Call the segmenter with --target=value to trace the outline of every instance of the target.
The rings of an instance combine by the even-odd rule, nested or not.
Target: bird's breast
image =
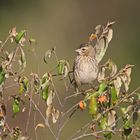
[[[79,59],[78,64],[79,62],[78,67],[79,67],[78,70],[79,68],[78,72],[78,76],[81,83],[91,83],[96,79],[98,72],[98,65],[95,59],[94,59],[90,57],[86,57],[82,59]]]

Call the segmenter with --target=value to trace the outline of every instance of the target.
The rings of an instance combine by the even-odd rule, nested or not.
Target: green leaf
[[[15,42],[18,44],[23,36],[25,35],[26,31],[27,30],[23,30],[21,31],[17,34],[15,38]]]
[[[6,73],[2,67],[0,67],[0,85],[4,82],[5,78],[5,75]]]
[[[57,70],[59,75],[62,75],[64,71],[64,60],[60,60],[58,64]]]
[[[117,92],[114,86],[112,87],[111,88],[111,104],[115,104],[118,98],[117,96]]]
[[[45,101],[47,101],[49,92],[49,86],[45,87],[42,91],[42,99]]]
[[[18,99],[16,98],[15,97],[12,107],[13,113],[13,117],[16,117],[17,114],[20,110],[20,104]]]
[[[104,91],[107,86],[105,82],[101,83],[99,86],[99,90],[98,91],[100,94]]]
[[[97,101],[95,97],[93,95],[90,99],[88,108],[89,110],[89,114],[92,115],[96,115],[97,111]]]
[[[104,116],[103,116],[100,121],[99,124],[100,128],[103,130],[105,130],[107,127],[107,118]]]
[[[70,68],[69,63],[68,61],[64,60],[60,60],[58,63],[57,71],[59,75],[62,75],[63,73],[64,77],[66,77],[68,73]]]

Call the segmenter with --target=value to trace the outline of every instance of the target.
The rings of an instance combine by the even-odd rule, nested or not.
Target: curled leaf
[[[35,91],[39,92],[38,91],[40,90],[41,86],[41,81],[39,77],[38,78],[38,74],[32,74],[34,78],[34,87]]]
[[[60,60],[58,63],[57,71],[59,75],[64,75],[64,77],[66,77],[69,71],[70,67],[68,61],[64,60]]]
[[[54,52],[55,50],[55,48],[54,48],[47,50],[45,53],[44,57],[44,61],[47,65],[48,58],[50,58]]]
[[[45,128],[45,125],[41,123],[40,123],[36,125],[35,130],[37,130],[37,128]]]
[[[53,107],[52,110],[52,115],[51,113],[52,117],[52,122],[55,123],[56,123],[58,119],[60,114],[59,110],[58,110]]]
[[[41,81],[41,88],[43,89],[47,86],[49,86],[51,78],[49,74],[50,73],[45,73],[42,78]]]
[[[49,95],[48,93],[47,104],[49,106],[52,104],[53,100],[53,99],[55,95],[54,91],[50,90]]]
[[[95,55],[95,59],[96,59],[98,63],[100,62],[105,54],[108,47],[109,43],[112,39],[113,35],[113,30],[111,29],[111,25],[115,23],[114,22],[110,22],[105,26],[107,27],[103,28],[103,30],[98,40],[97,41],[97,42],[94,48],[95,48],[95,53],[96,51]]]
[[[122,85],[122,82],[120,77],[117,77],[114,81],[114,86],[117,93],[117,97],[119,95],[120,89]]]
[[[100,34],[102,26],[103,25],[97,25],[95,28],[95,33],[96,35]]]
[[[122,74],[120,76],[124,84],[126,92],[127,91],[128,91],[131,80],[131,77],[132,65],[126,65],[124,69],[122,70]]]

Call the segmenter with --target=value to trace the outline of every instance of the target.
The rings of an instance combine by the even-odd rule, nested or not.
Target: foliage
[[[48,66],[49,58],[54,57],[56,61],[56,73],[46,72],[42,77],[37,73],[31,73],[30,77],[24,76],[24,71],[26,67],[26,56],[25,52],[26,46],[31,47],[37,41],[33,38],[27,36],[27,30],[22,30],[18,33],[15,26],[10,31],[8,36],[4,42],[1,41],[1,45],[0,52],[2,58],[0,68],[0,91],[1,95],[0,104],[0,121],[1,135],[0,139],[21,140],[27,140],[31,139],[28,135],[31,114],[32,110],[35,112],[34,117],[34,126],[32,127],[35,132],[35,138],[37,139],[37,129],[40,128],[45,129],[45,125],[48,128],[54,139],[58,140],[62,138],[61,137],[64,128],[67,129],[67,124],[71,119],[74,115],[77,110],[83,111],[82,113],[87,113],[91,118],[88,123],[81,127],[70,137],[65,139],[76,140],[90,136],[98,139],[112,139],[113,135],[117,135],[124,139],[133,138],[139,138],[138,133],[140,129],[138,121],[139,119],[140,94],[139,93],[140,87],[129,93],[129,88],[131,80],[131,73],[133,65],[128,64],[118,71],[117,66],[110,58],[105,64],[99,66],[100,68],[97,80],[98,84],[93,88],[86,89],[77,93],[71,93],[71,95],[68,94],[64,97],[63,102],[57,90],[54,81],[54,77],[59,76],[63,82],[67,93],[69,89],[66,82],[66,79],[69,79],[71,71],[70,70],[70,66],[68,60],[62,59],[58,59],[56,52],[56,48],[54,48],[47,50],[44,56],[44,61]],[[95,46],[97,50],[98,54],[96,55],[96,59],[101,60],[105,53],[108,46],[108,44],[111,40],[113,35],[113,31],[111,27],[114,22],[109,22],[106,27],[99,25],[95,28],[95,33],[89,37],[89,41],[94,43],[95,39],[97,42]],[[10,116],[7,116],[7,107],[11,103],[13,115],[13,119],[17,119],[17,116],[22,113],[25,113],[26,108],[29,108],[27,113],[26,111],[27,120],[26,129],[22,131],[18,126],[15,127],[10,125],[8,120]],[[83,94],[82,100],[80,99],[77,103],[72,105],[69,109],[65,109],[65,104],[71,99],[73,99]],[[12,88],[14,87],[18,88],[18,92],[12,95],[4,96],[9,93],[6,89]],[[9,41],[16,46],[10,51],[12,52],[8,52],[6,48],[6,43]],[[37,118],[35,117],[37,112],[39,113],[43,120],[43,123],[37,123]],[[46,112],[42,112],[40,108],[40,104],[46,102]],[[6,84],[9,79],[12,79],[13,83],[11,86]],[[57,132],[53,128],[53,124],[57,126]],[[19,65],[15,69],[15,63]],[[41,99],[41,103],[35,99]],[[107,41],[106,45],[103,40]],[[6,102],[8,99],[9,103]],[[27,135],[24,136],[25,132]],[[88,110],[86,112],[83,110]]]

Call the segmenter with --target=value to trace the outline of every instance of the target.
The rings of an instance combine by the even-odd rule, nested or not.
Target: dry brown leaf
[[[46,110],[46,116],[47,120],[50,118],[52,110],[52,105],[49,105]]]
[[[47,101],[47,105],[50,106],[52,104],[53,100],[53,99],[55,95],[54,91],[50,90]]]
[[[107,38],[107,39],[109,43],[112,39],[113,35],[113,31],[114,30],[110,29],[109,28]]]
[[[58,119],[60,114],[59,110],[58,110],[53,107],[52,112],[52,122],[55,123],[56,123]]]
[[[45,125],[41,123],[40,123],[36,125],[35,130],[37,130],[37,128],[41,127],[39,128],[45,128]]]
[[[97,25],[95,28],[95,33],[96,35],[100,34],[102,26],[103,25]]]
[[[16,30],[16,27],[14,27],[9,31],[9,35],[12,37],[16,37],[17,33],[18,34]]]
[[[114,86],[116,90],[117,94],[118,97],[120,90],[120,89],[122,85],[122,82],[120,77],[118,77],[112,82],[114,82]]]

